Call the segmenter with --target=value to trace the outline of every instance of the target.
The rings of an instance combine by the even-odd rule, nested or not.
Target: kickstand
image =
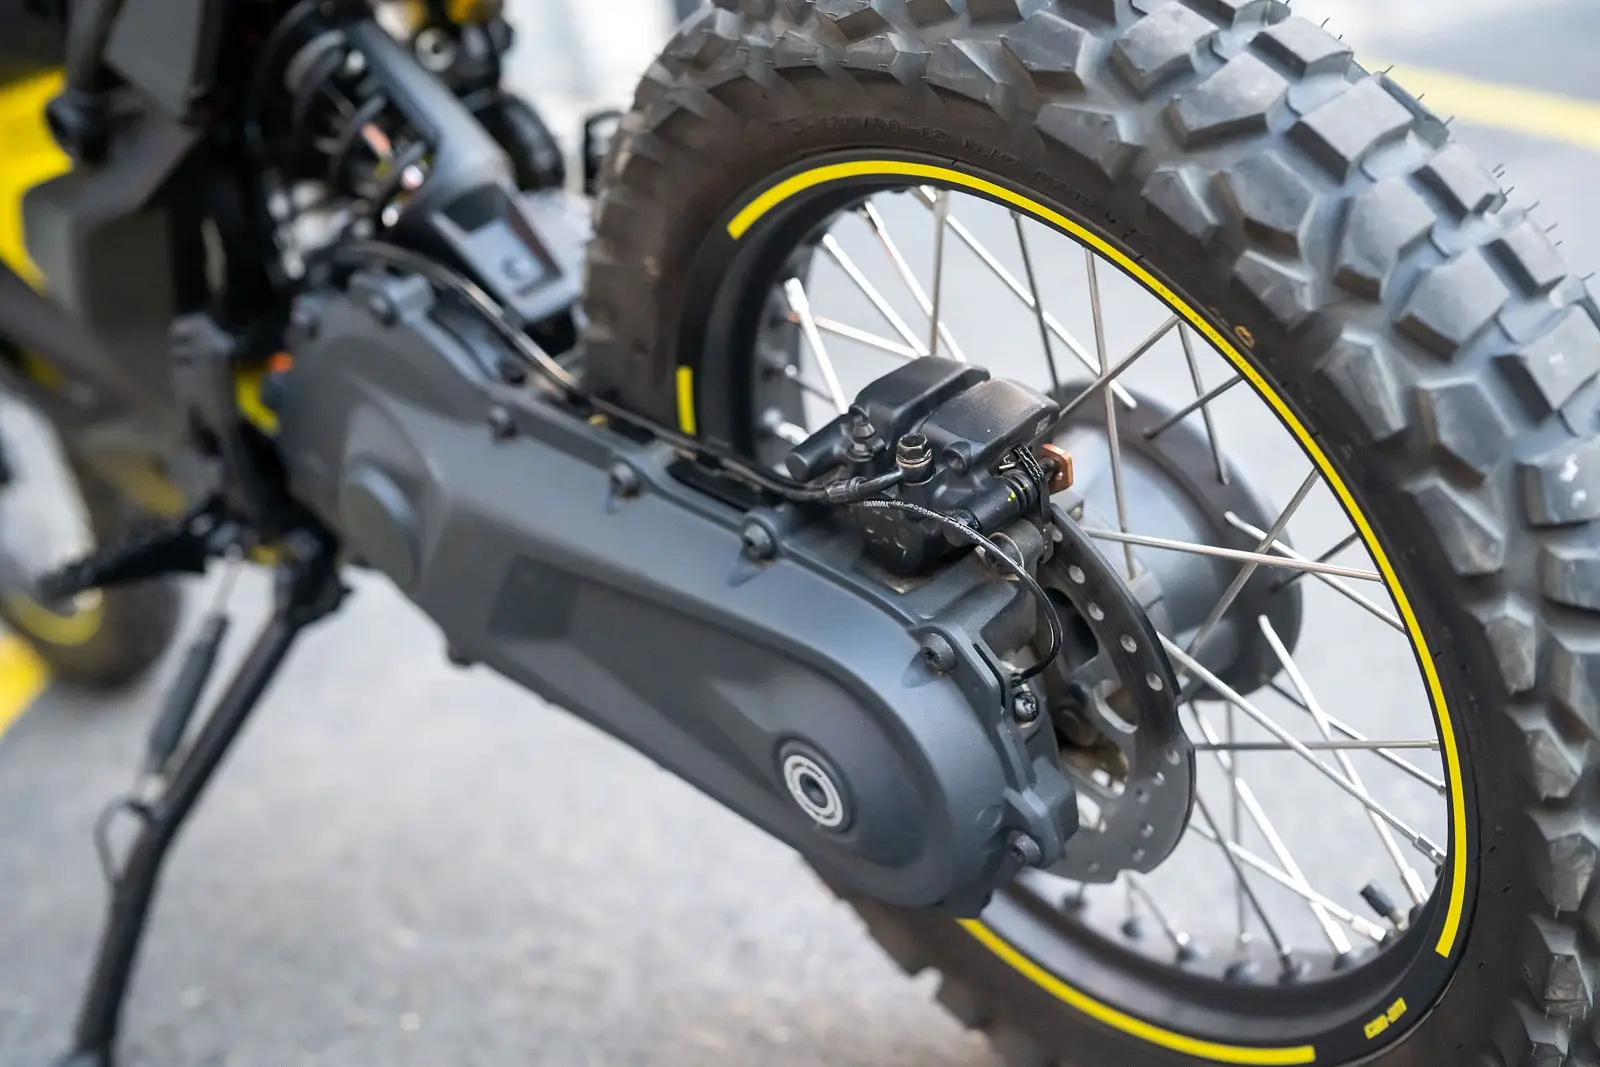
[[[73,1051],[58,1061],[59,1067],[110,1067],[121,1012],[142,936],[148,920],[163,860],[181,828],[254,707],[283,663],[300,630],[337,609],[347,591],[339,581],[332,544],[319,535],[301,531],[282,540],[285,559],[277,571],[274,610],[245,659],[210,712],[194,740],[169,769],[158,776],[153,793],[121,804],[138,815],[141,826],[121,868],[110,872],[111,899],[94,966],[75,1027]]]

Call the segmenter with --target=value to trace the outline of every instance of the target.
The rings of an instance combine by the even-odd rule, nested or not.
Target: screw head
[[[741,540],[745,555],[754,560],[769,560],[776,554],[776,543],[770,531],[763,524],[752,521],[745,524],[741,530]]]
[[[491,433],[496,440],[508,440],[516,435],[516,426],[510,412],[504,406],[496,405],[490,408],[488,412],[488,423]]]
[[[513,359],[507,358],[498,361],[498,372],[503,382],[510,385],[519,386],[525,384],[528,378],[527,368]]]
[[[1031,835],[1021,831],[1013,831],[1008,838],[1007,847],[1011,855],[1026,866],[1034,866],[1041,862],[1043,855],[1040,845]]]
[[[1028,725],[1038,720],[1040,713],[1039,703],[1034,693],[1030,690],[1023,689],[1014,694],[1012,708],[1013,717],[1018,724]]]
[[[924,640],[921,651],[924,664],[936,674],[942,674],[953,670],[957,662],[955,650],[948,640],[938,634],[930,634]]]
[[[631,498],[639,493],[640,485],[639,476],[632,466],[623,461],[619,460],[612,463],[608,469],[608,477],[612,491],[617,496],[623,498]]]

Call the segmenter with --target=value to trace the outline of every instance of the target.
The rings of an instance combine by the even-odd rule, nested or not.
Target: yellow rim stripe
[[[730,221],[726,232],[737,241],[762,217],[790,197],[823,184],[859,178],[902,178],[960,187],[1010,205],[1069,234],[1119,266],[1173,308],[1220,351],[1270,405],[1313,460],[1350,515],[1386,582],[1410,635],[1432,699],[1448,776],[1453,844],[1447,910],[1435,951],[1442,957],[1450,957],[1460,934],[1465,901],[1467,816],[1458,741],[1433,659],[1415,614],[1392,565],[1365,516],[1317,442],[1255,368],[1223,334],[1160,281],[1118,249],[1069,218],[1004,186],[942,166],[893,160],[865,160],[820,166],[790,177],[757,196]],[[1127,1016],[1078,992],[1023,957],[993,931],[973,920],[962,924],[979,941],[1046,990],[1102,1022],[1171,1049],[1210,1047],[1207,1058],[1242,1064],[1313,1062],[1314,1049],[1245,1049],[1200,1042]],[[691,368],[678,368],[680,417],[689,431],[693,423]]]
[[[696,421],[693,368],[688,366],[679,366],[676,373],[677,401],[680,428],[684,433],[692,435],[697,434],[697,425]]]
[[[1213,1061],[1245,1065],[1283,1065],[1312,1064],[1316,1058],[1315,1048],[1308,1045],[1277,1048],[1255,1048],[1222,1044],[1186,1037],[1153,1025],[1114,1009],[1066,985],[977,920],[959,920],[960,924],[975,938],[1004,962],[1044,989],[1084,1014],[1130,1035],[1179,1053]]]

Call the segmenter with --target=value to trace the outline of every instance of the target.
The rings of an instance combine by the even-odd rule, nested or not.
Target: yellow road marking
[[[43,689],[48,680],[48,673],[44,664],[26,643],[14,635],[0,635],[0,738],[12,726]]]
[[[1390,70],[1390,76],[1412,94],[1422,97],[1424,104],[1441,117],[1512,131],[1569,144],[1600,153],[1600,102],[1508,84],[1488,82],[1435,69],[1398,64]],[[1382,64],[1368,62],[1369,69],[1382,69]]]

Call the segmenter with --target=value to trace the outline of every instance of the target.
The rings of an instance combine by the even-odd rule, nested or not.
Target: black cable
[[[1018,672],[1013,680],[1018,683],[1024,682],[1042,673],[1059,654],[1064,644],[1064,629],[1058,613],[1045,590],[1023,565],[1009,556],[989,537],[951,516],[905,501],[894,499],[862,500],[857,506],[873,509],[904,511],[920,518],[938,523],[956,532],[973,544],[984,548],[991,559],[1001,564],[1023,583],[1037,602],[1050,634],[1050,646],[1038,662]]]
[[[818,487],[767,473],[731,452],[689,436],[603,398],[590,390],[527,336],[519,322],[469,278],[425,256],[375,239],[351,240],[324,251],[315,257],[365,267],[374,262],[417,274],[439,289],[454,293],[467,301],[537,372],[566,393],[570,400],[646,433],[678,449],[708,461],[739,478],[791,501],[851,504],[869,508],[901,510],[942,525],[984,549],[1029,588],[1051,633],[1049,649],[1039,661],[1018,673],[1014,680],[1019,683],[1041,674],[1058,655],[1064,644],[1064,629],[1057,611],[1038,581],[987,536],[955,518],[906,501],[872,497],[898,483],[904,475],[899,469],[875,478],[855,478]]]

